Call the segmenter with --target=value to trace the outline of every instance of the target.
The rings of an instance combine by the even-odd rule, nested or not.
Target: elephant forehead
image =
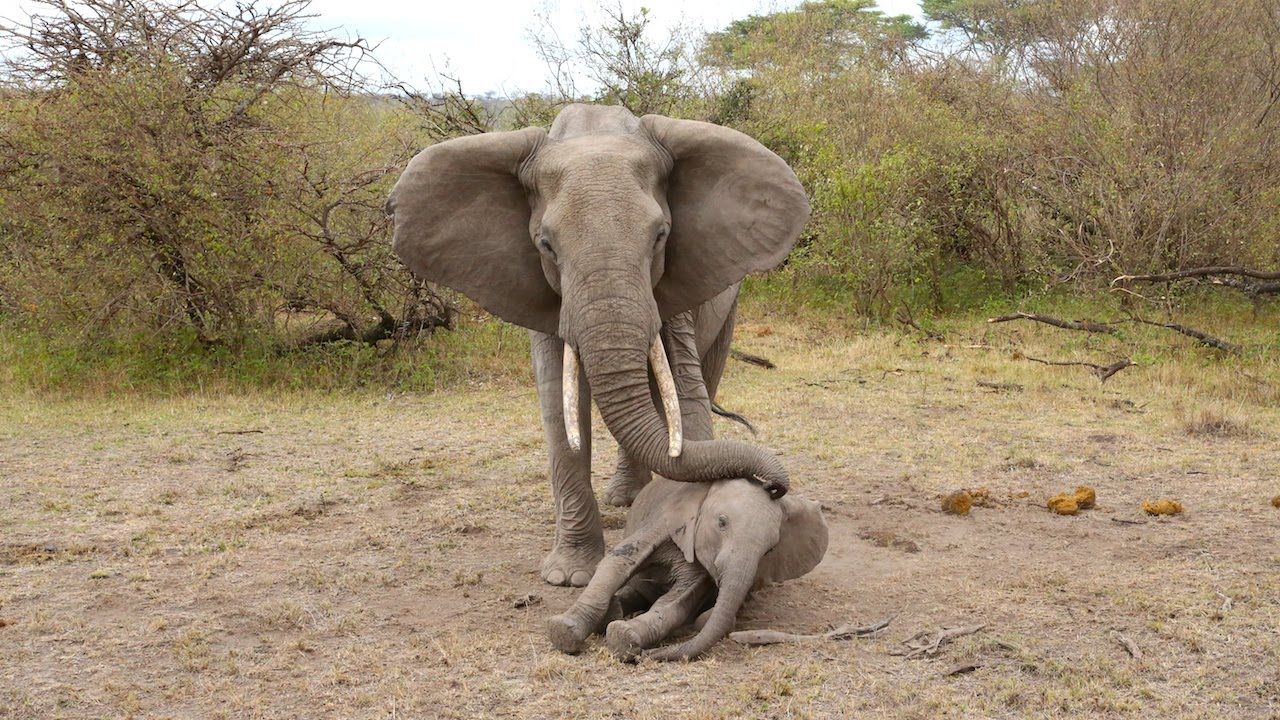
[[[780,521],[783,511],[779,503],[769,497],[766,491],[758,485],[744,479],[730,479],[716,482],[710,491],[703,507],[713,512],[722,512],[730,515],[749,518],[750,522],[766,522],[772,518]]]
[[[559,139],[592,134],[636,133],[640,127],[640,120],[625,107],[574,103],[564,108],[556,118],[550,129],[550,138]]]
[[[661,176],[661,157],[649,143],[637,137],[594,135],[547,143],[540,151],[534,167],[534,178],[539,190],[551,193],[597,183],[607,180],[613,187],[629,179],[646,188],[655,187]]]

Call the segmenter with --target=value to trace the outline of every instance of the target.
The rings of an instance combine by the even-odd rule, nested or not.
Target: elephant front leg
[[[600,563],[593,578],[574,604],[563,613],[549,618],[547,628],[549,637],[553,645],[563,653],[578,653],[587,637],[599,628],[611,609],[619,605],[615,595],[646,560],[664,534],[650,527],[626,538]]]
[[[606,643],[615,657],[625,662],[631,662],[637,659],[642,651],[655,646],[684,624],[713,596],[715,589],[714,583],[703,572],[693,577],[679,580],[669,591],[655,602],[649,611],[630,620],[619,620],[609,623],[606,632]]]
[[[605,548],[599,512],[591,484],[590,469],[591,445],[590,416],[590,395],[584,378],[580,373],[578,383],[578,411],[581,446],[576,451],[569,447],[565,429],[562,378],[564,344],[558,337],[531,331],[532,353],[549,460],[549,472],[555,504],[556,524],[554,547],[542,563],[541,577],[552,585],[585,586],[590,580],[597,564],[604,555]]]

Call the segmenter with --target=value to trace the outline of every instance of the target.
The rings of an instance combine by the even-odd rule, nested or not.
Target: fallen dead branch
[[[828,640],[845,640],[873,636],[886,628],[898,616],[896,614],[878,622],[863,626],[846,625],[825,633],[815,634],[796,634],[766,629],[731,632],[728,638],[743,645],[758,646],[785,643],[793,643]]]
[[[1064,329],[1084,331],[1094,333],[1112,334],[1116,331],[1110,324],[1097,322],[1089,320],[1065,320],[1049,316],[1032,313],[1018,312],[1012,314],[989,318],[987,323],[1000,323],[1018,320],[1031,320]]]
[[[1137,316],[1130,316],[1133,321],[1143,324],[1167,328],[1197,340],[1202,344],[1234,354],[1239,354],[1241,350],[1240,346],[1191,328],[1175,323],[1169,323],[1147,320]]]
[[[914,329],[922,333],[929,339],[939,341],[945,340],[945,334],[940,332],[925,329],[916,322],[908,306],[903,305],[902,309],[896,314],[895,318],[898,323]]]
[[[1019,392],[1025,389],[1021,384],[1013,383],[996,382],[981,380],[977,380],[976,384],[981,387],[997,391],[1008,391]]]
[[[259,434],[266,432],[261,429],[247,429],[243,430],[230,430],[218,431],[214,434],[224,435],[234,435]]]
[[[1118,631],[1111,631],[1111,638],[1119,644],[1136,660],[1142,661],[1143,657],[1143,653],[1134,641]]]
[[[1122,275],[1113,280],[1112,284],[1119,284],[1137,282],[1157,282],[1215,275],[1233,275],[1249,277],[1261,280],[1280,280],[1280,271],[1262,271],[1240,266],[1210,266],[1166,273],[1142,275]]]
[[[1262,271],[1240,266],[1210,266],[1166,273],[1143,275],[1122,275],[1112,281],[1112,286],[1143,282],[1165,282],[1193,278],[1208,278],[1209,283],[1238,289],[1250,295],[1280,294],[1280,275],[1280,271]],[[1246,277],[1268,282],[1248,282],[1242,279]]]
[[[1280,281],[1250,283],[1236,276],[1229,276],[1221,278],[1210,278],[1208,283],[1238,289],[1247,294],[1253,296],[1276,294],[1280,294]]]
[[[1233,598],[1215,590],[1215,594],[1224,600],[1218,610],[1213,613],[1213,619],[1220,620],[1224,619],[1228,613],[1233,609]]]
[[[974,661],[958,663],[942,673],[942,677],[949,677],[974,671],[982,667],[982,663]]]
[[[979,625],[944,628],[932,631],[926,629],[902,642],[908,649],[890,653],[902,655],[908,658],[923,656],[935,656],[944,645],[959,637],[977,633],[985,628],[986,624]]]
[[[1102,383],[1106,382],[1109,378],[1125,368],[1136,365],[1128,357],[1106,366],[1103,366],[1091,363],[1078,361],[1056,361],[1037,358],[1016,352],[1014,357],[1052,366],[1079,366],[1089,368]]]
[[[755,355],[731,348],[730,352],[730,356],[740,361],[767,369],[775,369],[776,365],[770,360],[761,356]]]

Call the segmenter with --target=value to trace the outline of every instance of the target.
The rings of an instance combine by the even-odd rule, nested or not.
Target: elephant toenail
[[[565,580],[565,576],[563,572],[559,570],[554,570],[549,572],[546,578],[547,582],[553,585],[563,585]]]
[[[591,578],[591,573],[583,570],[578,571],[573,573],[570,579],[570,583],[572,586],[579,587],[586,586],[589,582]]]

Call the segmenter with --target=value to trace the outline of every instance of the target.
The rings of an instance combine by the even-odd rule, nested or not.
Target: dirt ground
[[[1280,535],[1277,383],[1273,370],[1234,366],[1188,346],[1183,359],[1128,368],[1102,385],[1082,367],[1045,367],[1012,356],[990,337],[930,342],[890,333],[842,338],[797,328],[745,325],[738,346],[774,359],[776,371],[732,362],[720,400],[756,421],[760,442],[778,451],[793,475],[793,491],[822,501],[833,533],[828,557],[810,576],[760,592],[740,617],[739,627],[819,632],[836,625],[894,619],[874,638],[749,648],[724,640],[703,661],[673,665],[616,663],[597,643],[579,657],[559,655],[543,635],[544,619],[569,605],[577,590],[545,586],[536,573],[553,535],[552,510],[533,390],[518,377],[425,395],[309,395],[48,400],[26,395],[0,405],[0,718],[297,718],[1278,718],[1280,713]],[[942,646],[936,656],[906,657],[904,642],[921,631],[982,624],[983,629]],[[1083,484],[1097,489],[1098,507],[1071,518],[1049,514],[1045,499]],[[939,497],[959,488],[987,489],[988,500],[963,518],[939,512]],[[999,337],[1050,353],[1062,330],[1011,327]],[[595,470],[601,490],[614,452],[597,419]],[[1181,517],[1147,518],[1139,504],[1166,497],[1185,503]],[[609,539],[617,539],[624,511],[606,509]],[[744,431],[722,422],[721,435],[744,438]]]

